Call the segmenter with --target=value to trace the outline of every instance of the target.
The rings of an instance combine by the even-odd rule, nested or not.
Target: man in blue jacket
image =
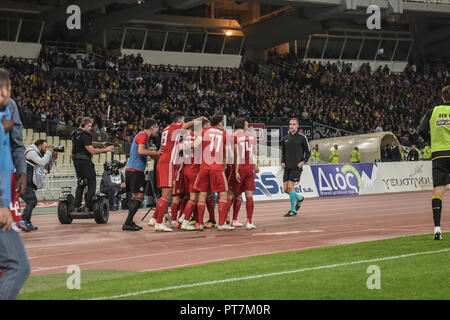
[[[11,139],[5,131],[3,118],[2,114],[0,121],[0,269],[1,273],[0,278],[0,300],[11,299],[16,299],[17,296],[29,275],[30,271],[30,267],[27,255],[20,235],[16,230],[12,229],[13,222],[9,206],[11,202],[11,175],[13,167],[13,153],[11,147]],[[0,112],[5,111],[10,102],[11,85],[8,71],[0,68]]]

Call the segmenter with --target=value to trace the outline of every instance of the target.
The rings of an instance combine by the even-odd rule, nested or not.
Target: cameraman
[[[95,194],[96,188],[96,174],[94,165],[91,159],[92,155],[114,151],[114,146],[107,146],[108,142],[93,142],[92,137],[90,132],[94,121],[88,117],[83,117],[80,123],[79,129],[75,130],[72,134],[73,147],[72,150],[72,158],[74,165],[77,178],[77,186],[75,196],[75,210],[78,212],[87,212],[92,211],[93,208],[92,199]],[[87,183],[87,189],[88,187],[85,197],[85,208],[80,208],[81,206],[83,192]]]
[[[126,165],[116,160],[106,162],[104,165],[104,170],[101,181],[100,186],[100,192],[106,194],[109,200],[110,211],[118,211],[120,197],[119,196],[125,193],[127,194],[125,201],[122,201],[122,206],[130,200],[126,189],[124,173],[123,175],[119,170]]]
[[[49,147],[47,141],[41,139],[27,147],[25,154],[27,165],[27,186],[25,192],[21,197],[25,201],[26,205],[22,215],[23,223],[26,228],[32,231],[39,229],[31,224],[31,219],[32,212],[37,204],[37,199],[35,191],[43,187],[43,177],[46,169],[48,173],[56,162],[57,154],[52,146]]]

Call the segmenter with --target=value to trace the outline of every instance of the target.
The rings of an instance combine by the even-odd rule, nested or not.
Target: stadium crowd
[[[13,96],[24,111],[29,111],[43,118],[51,119],[59,123],[76,126],[84,115],[94,118],[96,130],[104,126],[108,108],[113,122],[124,120],[128,122],[128,127],[119,135],[121,140],[130,141],[142,126],[145,117],[154,117],[162,129],[169,123],[171,112],[180,111],[189,119],[200,114],[210,116],[217,111],[228,115],[232,119],[240,116],[272,121],[283,121],[294,115],[306,122],[316,122],[356,133],[364,133],[380,131],[392,131],[403,145],[409,146],[413,144],[423,147],[423,142],[415,131],[421,118],[430,107],[440,103],[439,88],[450,81],[450,61],[435,61],[425,67],[423,72],[418,72],[414,66],[408,66],[402,74],[392,74],[387,67],[372,71],[367,63],[357,70],[350,64],[324,64],[297,60],[289,70],[274,69],[271,74],[266,75],[243,63],[240,68],[220,68],[214,69],[209,67],[187,68],[175,66],[155,66],[144,63],[141,56],[121,56],[116,54],[105,56],[105,60],[74,58],[51,47],[44,46],[37,61],[8,57],[0,57],[0,66],[11,72],[13,83]]]

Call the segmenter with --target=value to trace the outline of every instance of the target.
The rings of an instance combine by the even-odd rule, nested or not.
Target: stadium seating
[[[60,140],[60,137],[56,136],[48,136],[44,133],[35,132],[31,129],[23,129],[22,133],[25,147],[27,147],[39,139],[47,140],[49,145],[58,146],[65,146],[65,152],[58,155],[57,166],[52,170],[55,177],[75,177],[75,170],[71,159],[72,145],[72,141],[66,139]],[[111,153],[94,155],[92,158],[98,177],[103,173],[103,166],[104,162],[111,159]],[[120,161],[127,162],[127,154],[114,154],[114,159]]]

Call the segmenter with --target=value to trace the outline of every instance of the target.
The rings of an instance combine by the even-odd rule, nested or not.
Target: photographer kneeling
[[[96,191],[96,174],[94,165],[91,159],[92,155],[114,151],[114,146],[107,146],[107,142],[93,142],[92,137],[90,132],[93,124],[93,120],[87,117],[86,117],[81,120],[79,128],[72,133],[73,148],[72,149],[72,158],[74,165],[77,178],[77,186],[75,196],[75,210],[78,212],[88,212],[93,210],[92,199]],[[81,208],[82,197],[84,189],[87,185],[87,191],[85,197],[85,208]]]
[[[38,229],[37,227],[32,225],[31,220],[32,211],[36,206],[38,202],[36,195],[36,190],[43,188],[43,176],[46,170],[50,173],[51,168],[55,165],[57,154],[52,146],[48,146],[47,140],[38,140],[34,143],[27,147],[25,154],[27,165],[27,186],[25,192],[21,197],[25,201],[26,206],[22,214],[22,224],[29,230],[33,231]]]

